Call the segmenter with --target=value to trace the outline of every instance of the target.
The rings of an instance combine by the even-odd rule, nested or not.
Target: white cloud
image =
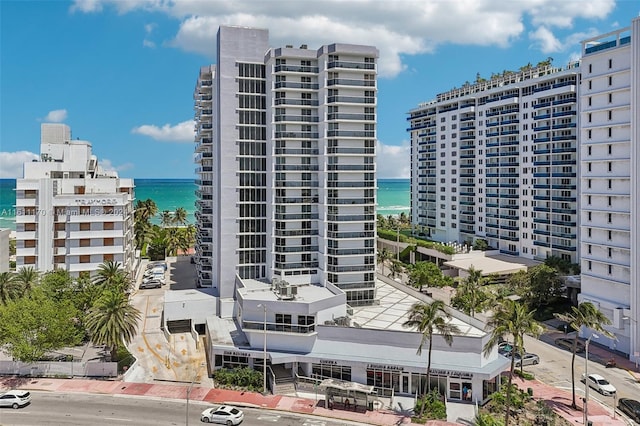
[[[149,48],[153,48],[157,47],[155,42],[150,40],[149,37],[153,32],[157,26],[157,24],[153,23],[149,23],[144,26],[145,32],[145,37],[143,41],[143,46]]]
[[[154,125],[142,125],[132,129],[132,133],[148,136],[156,140],[172,142],[194,142],[194,128],[195,124],[193,120],[187,120],[173,126],[169,124],[166,124],[161,127]]]
[[[143,41],[143,46],[146,47],[151,48],[155,48],[156,46],[155,42],[149,40],[145,38]]]
[[[71,12],[94,13],[102,11],[102,1],[98,0],[75,0],[73,4],[70,9]]]
[[[560,41],[554,36],[552,32],[545,27],[540,27],[534,31],[529,34],[530,39],[534,41],[534,45],[538,46],[540,50],[544,53],[548,53],[557,52],[562,49],[562,45]]]
[[[53,110],[48,113],[43,119],[44,122],[53,122],[57,123],[62,122],[66,119],[68,115],[66,109],[60,109],[58,110]]]
[[[119,172],[129,170],[135,167],[133,163],[125,163],[121,165],[116,166],[112,164],[112,162],[108,159],[103,159],[99,161],[99,165],[103,170],[108,171],[114,171]]]
[[[122,14],[137,9],[163,13],[180,21],[179,29],[175,36],[163,44],[214,57],[215,37],[219,24],[249,26],[269,29],[271,46],[307,44],[311,48],[338,41],[377,46],[380,51],[379,72],[381,77],[393,77],[406,69],[402,61],[403,56],[430,53],[445,43],[504,47],[530,31],[535,38],[534,48],[558,49],[560,44],[551,32],[551,28],[570,28],[576,19],[603,19],[615,8],[615,0],[591,0],[587,2],[579,0],[520,0],[512,2],[499,2],[492,0],[414,0],[392,1],[368,0],[330,0],[309,2],[237,0],[233,1],[214,0],[210,1],[192,0],[173,1],[159,0],[106,0],[98,1],[77,0],[71,9],[93,12],[108,4]],[[530,18],[535,28],[525,29],[526,18]]]
[[[23,178],[23,164],[26,162],[30,162],[35,159],[40,159],[39,155],[28,151],[19,151],[15,152],[0,152],[0,178]]]
[[[401,146],[393,145],[386,145],[378,140],[377,149],[377,174],[378,178],[410,178],[410,146],[407,141],[403,141]]]

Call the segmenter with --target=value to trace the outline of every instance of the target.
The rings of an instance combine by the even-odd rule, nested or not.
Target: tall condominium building
[[[612,322],[609,331],[615,335],[615,340],[599,335],[592,339],[630,355],[631,359],[640,360],[640,310],[640,189],[640,152],[638,148],[640,141],[640,18],[635,18],[630,27],[589,39],[582,43],[580,107],[581,123],[581,163],[580,167],[581,193],[581,291],[580,300],[593,302]]]
[[[224,26],[218,32],[216,65],[201,68],[195,91],[197,202],[197,252],[198,285],[214,287],[221,301],[220,309],[231,306],[237,279],[282,280],[291,284],[328,283],[344,291],[350,304],[370,304],[375,298],[375,230],[376,180],[375,157],[376,135],[376,68],[377,48],[335,43],[312,51],[305,46],[269,48],[267,30]]]
[[[504,253],[534,259],[543,259],[554,255],[577,263],[579,257],[577,239],[578,168],[577,151],[577,103],[579,76],[578,64],[570,64],[566,69],[556,68],[545,61],[535,66],[528,65],[515,72],[506,72],[486,80],[478,78],[476,82],[438,95],[433,101],[423,103],[409,113],[411,148],[411,220],[415,228],[432,239],[443,242],[472,243],[479,238],[487,241],[488,245]]]
[[[119,262],[128,273],[134,269],[135,251],[133,228],[133,213],[134,185],[132,179],[120,179],[116,172],[106,171],[101,168],[89,142],[71,139],[71,130],[66,124],[41,124],[40,160],[24,163],[24,176],[16,181],[16,216],[17,268],[32,266],[43,272],[58,268],[67,270],[74,276],[84,273],[92,274],[102,262],[109,261]]]

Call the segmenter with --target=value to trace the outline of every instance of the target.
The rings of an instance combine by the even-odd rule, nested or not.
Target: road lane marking
[[[280,415],[271,415],[265,414],[267,415],[261,415],[256,418],[259,420],[260,420],[272,422],[278,422],[281,417]]]
[[[104,420],[116,421],[123,422],[131,422],[134,420],[121,418],[105,417]]]

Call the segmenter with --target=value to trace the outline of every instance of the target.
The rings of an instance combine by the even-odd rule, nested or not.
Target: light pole
[[[263,329],[263,394],[267,394],[267,378],[266,374],[267,356],[267,308],[265,304],[262,303],[257,305],[257,307],[262,308],[264,312]]]
[[[400,227],[398,224],[397,231],[396,249],[396,261],[399,261],[399,235]]]
[[[588,423],[588,411],[589,389],[589,379],[588,368],[589,346],[590,341],[594,336],[597,340],[600,337],[596,334],[592,334],[587,340],[585,346],[585,398],[583,412],[583,424],[586,426]]]
[[[188,426],[189,424],[189,407],[190,395],[195,382],[197,379],[201,369],[206,365],[205,363],[201,363],[199,367],[195,373],[193,378],[186,392],[186,404],[185,425]]]

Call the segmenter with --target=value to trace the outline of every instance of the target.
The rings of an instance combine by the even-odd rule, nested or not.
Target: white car
[[[588,381],[588,385],[592,388],[596,390],[603,395],[606,396],[614,395],[616,392],[616,388],[612,385],[603,377],[597,374],[589,374],[587,381]],[[582,382],[585,383],[585,376],[583,373],[582,378]]]
[[[523,356],[517,355],[515,360],[514,365],[518,367],[522,364],[526,366],[527,365],[537,365],[540,361],[539,356],[535,354],[529,353],[525,353]]]
[[[25,406],[29,404],[31,400],[30,392],[26,391],[18,390],[10,390],[0,395],[0,407],[11,407],[15,409]]]
[[[202,412],[201,417],[201,421],[207,423],[214,423],[223,424],[228,426],[239,425],[243,420],[244,416],[243,412],[235,407],[227,405],[223,405],[218,407],[212,407]]]

